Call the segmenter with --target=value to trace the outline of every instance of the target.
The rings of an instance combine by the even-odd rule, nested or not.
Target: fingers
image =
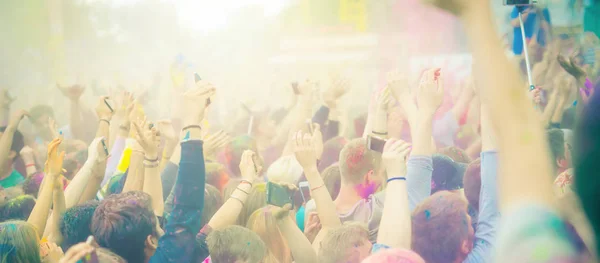
[[[86,255],[94,251],[94,247],[88,244],[84,243],[79,243],[68,250],[64,256],[60,261],[62,263],[75,263]]]
[[[312,124],[313,128],[313,134],[319,132],[320,132],[320,125],[318,123],[314,123]]]
[[[386,141],[388,142],[385,143],[383,151],[386,152],[390,151],[390,149],[392,146],[397,140],[392,138]]]

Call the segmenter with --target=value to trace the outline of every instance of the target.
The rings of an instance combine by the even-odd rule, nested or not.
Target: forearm
[[[62,217],[66,210],[66,206],[64,193],[63,188],[59,186],[55,188],[53,194],[53,209],[50,218],[50,225],[47,225],[45,230],[44,237],[48,237],[49,241],[57,244],[61,244],[63,239],[62,235],[59,228],[60,221]]]
[[[207,224],[213,229],[219,229],[231,225],[235,224],[240,213],[248,197],[246,193],[252,192],[252,188],[249,184],[243,183],[239,184],[230,197],[213,216]]]
[[[331,228],[336,227],[341,225],[341,222],[336,212],[337,210],[335,205],[327,189],[324,185],[324,183],[315,165],[314,167],[311,167],[304,171],[307,179],[311,188],[311,196],[315,201],[317,209],[318,214],[323,228]]]
[[[157,216],[162,216],[164,211],[164,204],[162,184],[160,176],[158,167],[145,167],[145,171],[143,187],[143,191],[147,193],[151,196],[152,201],[152,205],[154,212]]]
[[[311,244],[304,234],[300,230],[294,223],[291,218],[287,217],[282,220],[278,220],[278,224],[279,228],[291,251],[291,253],[295,263],[313,263],[318,261],[317,256],[315,252],[312,248]]]
[[[387,134],[388,130],[387,127],[387,113],[384,109],[378,108],[375,113],[373,127],[370,133],[375,136],[379,137],[384,138],[384,139],[388,137]]]
[[[323,105],[316,111],[312,118],[312,122],[315,123],[319,124],[323,128],[325,124],[328,119],[330,112],[330,108],[327,108],[329,107]]]
[[[411,213],[409,207],[406,182],[401,180],[395,180],[388,183],[387,185],[385,197],[386,199],[381,220],[377,239],[377,243],[386,245],[395,248],[399,248],[410,249],[411,241]],[[390,175],[390,177],[402,176],[404,175]]]
[[[422,112],[419,115],[416,126],[411,124],[411,133],[413,137],[413,149],[410,155],[429,155],[433,154],[435,150],[432,144],[432,126],[433,114]]]
[[[112,177],[116,170],[125,150],[126,142],[126,137],[117,136],[117,137],[114,141],[113,147],[112,147],[110,152],[110,156],[107,160],[106,170],[105,171],[104,178],[101,184],[102,186],[107,183],[111,176]]]
[[[37,199],[36,203],[31,212],[29,218],[28,216],[27,222],[33,225],[37,230],[38,235],[43,234],[45,229],[52,201],[52,197],[55,184],[55,176],[45,175],[43,180],[41,189]],[[41,238],[41,236],[38,237]]]
[[[101,172],[105,170],[100,168],[95,168],[92,176],[86,186],[79,201],[79,204],[81,204],[94,199],[96,196],[101,187],[101,184],[104,174]]]
[[[553,116],[554,112],[558,106],[558,96],[556,92],[551,95],[545,108],[542,114],[542,125],[546,126],[550,123]]]
[[[554,111],[551,118],[550,123],[560,123],[562,122],[562,118],[564,114],[564,109],[567,104],[567,98],[561,98]]]
[[[71,101],[70,106],[70,126],[71,130],[73,133],[74,137],[80,139],[84,139],[84,138],[83,134],[85,129],[82,126],[81,112],[82,110],[79,99],[75,101]]]
[[[144,174],[140,172],[142,164],[143,158],[143,153],[138,152],[132,150],[130,159],[129,168],[127,172],[127,178],[125,181],[124,186],[122,192],[135,191],[139,191],[143,190],[144,179],[143,175]]]
[[[0,160],[8,160],[8,158],[12,144],[13,138],[15,133],[17,129],[17,127],[7,126],[5,130],[0,139]]]
[[[92,176],[92,172],[95,160],[87,160],[82,167],[74,177],[72,181],[68,185],[65,191],[65,200],[67,209],[79,203],[85,189]]]
[[[178,142],[174,141],[171,141],[167,140],[165,144],[165,146],[160,157],[160,160],[159,171],[163,170],[173,154]]]
[[[111,119],[110,117],[102,116],[99,122],[98,127],[95,138],[100,138],[104,137],[105,138],[105,142],[108,148],[109,143],[110,131],[110,123],[109,123]]]

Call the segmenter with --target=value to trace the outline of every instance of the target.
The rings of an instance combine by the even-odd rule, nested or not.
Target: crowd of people
[[[126,90],[98,98],[95,106],[85,105],[80,98],[86,90],[81,84],[59,88],[70,106],[69,124],[58,129],[52,107],[43,104],[21,111],[6,90],[0,93],[1,112],[0,165],[0,263],[31,262],[141,262],[286,263],[409,262],[413,263],[500,262],[598,262],[600,227],[600,181],[596,178],[600,163],[600,95],[593,92],[599,83],[597,65],[585,64],[579,52],[570,52],[561,39],[545,44],[541,58],[532,58],[535,88],[529,89],[519,64],[509,59],[491,20],[490,0],[429,0],[425,1],[458,17],[464,25],[474,61],[473,74],[459,87],[449,88],[443,81],[451,72],[436,67],[424,70],[415,84],[405,72],[393,71],[364,118],[355,120],[356,137],[341,135],[340,99],[351,90],[352,83],[338,76],[317,92],[313,81],[293,83],[294,104],[286,108],[261,110],[244,105],[243,117],[208,126],[211,104],[219,99],[219,89],[197,76],[194,87],[186,90],[174,79],[178,108],[169,120],[149,120],[145,112],[158,109]],[[32,130],[21,129],[23,122],[31,122]],[[594,43],[596,35],[584,36]]]

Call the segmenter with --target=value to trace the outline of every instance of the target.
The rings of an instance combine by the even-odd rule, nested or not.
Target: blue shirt
[[[525,35],[528,40],[537,33],[537,42],[542,46],[544,46],[546,41],[546,33],[540,26],[538,22],[539,18],[537,16],[535,9],[528,9],[530,13],[528,14],[527,18],[523,22],[525,31]],[[523,44],[521,32],[521,28],[518,26],[513,28],[513,52],[518,55],[523,52]],[[550,15],[547,9],[545,8],[541,11],[544,17],[540,19],[542,19],[550,24]],[[512,19],[518,18],[518,13],[517,8],[513,8],[510,17]]]

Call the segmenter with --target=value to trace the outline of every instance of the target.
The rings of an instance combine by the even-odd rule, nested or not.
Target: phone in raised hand
[[[299,191],[302,197],[304,204],[306,204],[311,198],[310,191],[310,187],[308,181],[301,181],[303,182],[299,182]]]
[[[383,153],[383,151],[386,141],[385,139],[380,138],[370,135],[368,135],[367,140],[367,147],[371,150],[381,153]]]
[[[266,192],[267,198],[267,204],[273,205],[275,206],[282,207],[287,204],[291,204],[293,206],[292,198],[287,187],[276,183],[271,182],[267,182]]]

